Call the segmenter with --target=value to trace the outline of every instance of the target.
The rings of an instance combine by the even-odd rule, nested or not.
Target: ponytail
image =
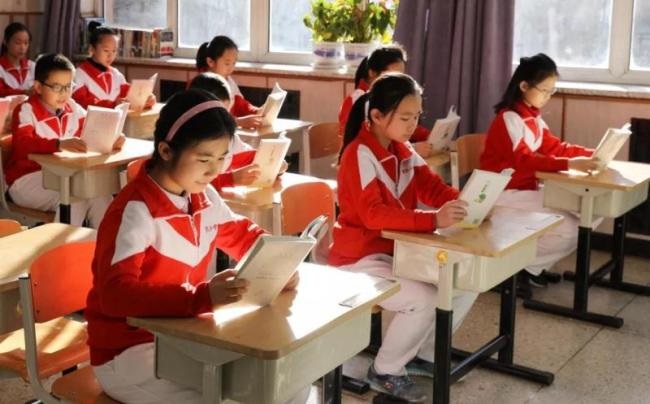
[[[355,88],[359,88],[359,86],[361,81],[366,81],[368,76],[368,58],[366,55],[360,63],[356,70],[355,75]]]
[[[345,149],[357,136],[361,129],[363,123],[367,118],[365,108],[366,103],[369,99],[370,93],[369,91],[358,98],[353,105],[351,109],[345,126],[343,142],[339,154],[339,162]]]
[[[197,51],[196,56],[196,68],[200,71],[207,70],[208,66],[206,59],[207,58],[207,54],[208,42],[203,42],[200,46]]]
[[[496,113],[505,108],[512,108],[516,103],[522,99],[523,95],[519,84],[523,81],[532,87],[552,76],[559,76],[555,62],[549,57],[542,53],[529,57],[522,57],[500,101],[494,107]]]
[[[233,40],[226,36],[220,35],[215,37],[209,42],[203,43],[198,49],[196,57],[196,66],[198,70],[207,70],[209,66],[206,60],[208,57],[216,61],[218,59],[223,55],[226,50],[231,49],[238,50],[237,46]]]

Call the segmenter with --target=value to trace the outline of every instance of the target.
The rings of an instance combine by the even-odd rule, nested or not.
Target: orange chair
[[[19,206],[12,202],[7,201],[5,195],[7,191],[4,179],[3,165],[3,161],[7,161],[12,148],[12,135],[5,135],[0,140],[0,209],[4,210],[12,217],[17,219],[22,223],[28,223],[32,224],[41,223],[49,223],[54,222],[55,212],[51,211],[43,211]]]
[[[339,133],[339,122],[329,122],[327,123],[321,123],[313,125],[309,128],[309,137],[310,159],[317,161],[312,161],[310,165],[312,167],[309,174],[315,176],[322,178],[336,178],[336,167],[338,155],[342,143],[342,139]]]
[[[0,362],[3,367],[10,366],[26,380],[30,381],[31,386],[38,399],[47,402],[59,401],[63,399],[79,402],[78,398],[62,395],[60,386],[65,386],[69,395],[76,391],[94,391],[93,395],[83,394],[88,400],[82,402],[96,402],[102,393],[93,377],[91,380],[77,378],[84,369],[71,372],[55,381],[50,394],[43,386],[41,380],[89,360],[86,324],[63,317],[85,308],[86,298],[92,284],[92,275],[91,266],[95,248],[95,241],[65,244],[47,251],[38,257],[32,264],[29,273],[19,278],[21,305],[23,312],[23,329],[10,333],[9,337],[0,337],[2,344],[20,334],[22,335],[21,345],[0,355]],[[72,378],[84,381],[89,385],[78,385],[72,390],[68,381]]]
[[[126,173],[127,183],[131,181],[136,177],[146,161],[150,159],[150,157],[145,157],[147,158],[141,158],[128,163]]]
[[[16,233],[22,231],[22,225],[18,221],[10,219],[0,219],[0,237],[2,237]]]
[[[335,217],[334,192],[327,183],[320,181],[296,184],[288,187],[282,191],[281,196],[282,225],[281,227],[283,235],[294,235],[300,233],[312,220],[321,215],[325,215],[328,217],[326,234],[320,234],[317,246],[312,252],[311,259],[315,262],[324,263],[328,254],[329,245],[331,244],[331,233]]]
[[[456,188],[460,188],[460,182],[463,177],[467,175],[480,166],[480,156],[484,149],[486,134],[482,133],[477,133],[473,134],[467,134],[459,137],[456,142],[456,150],[450,153],[451,165],[452,186]]]

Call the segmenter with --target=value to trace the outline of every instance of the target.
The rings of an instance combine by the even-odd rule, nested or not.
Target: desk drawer
[[[644,202],[648,195],[648,181],[628,191],[615,190],[602,193],[594,197],[594,215],[601,217],[614,218],[618,217]],[[588,187],[564,186],[555,182],[547,181],[544,186],[544,206],[567,211],[579,212],[581,198],[578,193],[583,192]],[[593,192],[600,192],[597,188]]]
[[[71,191],[71,196],[82,199],[88,199],[100,196],[110,196],[117,193],[120,189],[118,167],[95,170],[85,170],[77,172],[72,176],[70,185]],[[57,191],[60,191],[60,178],[44,168],[43,173],[43,184],[44,188]]]
[[[155,126],[158,116],[156,115],[148,115],[150,116],[138,117],[131,117],[127,118],[124,128],[124,134],[129,137],[141,139],[153,139],[154,136]]]

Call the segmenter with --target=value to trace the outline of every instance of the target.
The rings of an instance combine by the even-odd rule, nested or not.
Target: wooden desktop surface
[[[606,169],[594,175],[591,175],[577,171],[545,172],[535,172],[538,179],[559,181],[570,184],[580,185],[626,191],[629,190],[650,179],[650,164],[622,161],[612,161]]]
[[[21,274],[26,273],[34,260],[45,251],[67,243],[92,240],[96,239],[96,230],[59,223],[50,223],[0,238],[0,284],[0,291],[4,291],[18,288],[18,278]]]
[[[123,165],[140,158],[150,156],[153,151],[153,142],[148,140],[144,140],[126,137],[125,143],[120,151],[100,155],[94,154],[85,155],[81,153],[59,152],[52,154],[28,154],[30,159],[42,165],[56,165],[79,170],[86,169],[105,168]]]
[[[455,251],[467,253],[478,256],[497,257],[505,255],[519,244],[538,236],[544,231],[556,226],[563,220],[562,216],[497,206],[493,210],[491,216],[484,221],[479,228],[473,229],[454,228],[441,230],[440,233],[422,233],[398,231],[382,231],[382,236],[389,239],[404,241]]]
[[[262,359],[276,359],[284,356],[353,317],[362,310],[369,310],[372,306],[397,292],[400,284],[380,278],[339,270],[329,267],[306,263],[300,265],[300,280],[297,290],[281,293],[272,305],[260,308],[229,306],[221,307],[213,313],[191,318],[128,318],[128,324],[151,331],[200,343]],[[348,307],[340,304],[352,297],[358,298]]]

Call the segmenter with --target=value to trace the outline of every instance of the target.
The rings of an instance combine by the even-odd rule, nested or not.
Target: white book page
[[[311,238],[290,237],[263,235],[254,244],[238,264],[235,269],[237,273],[236,277],[240,279],[247,279],[250,283],[247,291],[242,298],[242,302],[250,304],[262,306],[270,304],[278,295],[301,263],[309,253],[315,244],[315,240]]]
[[[628,124],[619,129],[615,128],[608,128],[596,149],[593,156],[600,161],[600,169],[606,168],[610,161],[611,162],[630,136],[631,132],[629,129],[629,124]]]
[[[454,105],[449,110],[447,117],[436,120],[428,138],[428,142],[433,146],[434,150],[439,151],[449,151],[454,135],[460,121],[460,117],[456,114]]]
[[[136,79],[132,80],[129,90],[126,96],[126,98],[131,105],[131,108],[136,111],[140,111],[144,109],[147,99],[153,92],[157,78],[157,73],[147,79]]]
[[[287,94],[287,92],[281,89],[277,81],[272,91],[267,98],[266,102],[264,104],[261,108],[260,113],[262,116],[262,124],[266,126],[268,125],[272,125],[278,116]]]
[[[275,181],[290,145],[291,140],[285,137],[281,137],[277,139],[261,139],[252,164],[258,164],[261,172],[260,177],[250,186],[263,188],[272,186]]]
[[[84,122],[81,138],[86,142],[88,152],[111,153],[113,145],[119,134],[118,130],[123,114],[121,110],[104,108],[93,106],[89,106],[87,115]]]
[[[119,105],[114,109],[117,110],[122,114],[118,125],[117,136],[122,135],[123,131],[128,114],[129,109],[130,107],[130,103],[126,102]]]
[[[508,169],[501,173],[497,173],[475,169],[462,190],[459,199],[467,202],[469,206],[467,208],[468,214],[464,220],[457,225],[458,227],[469,228],[477,228],[483,221],[496,202],[499,196],[504,190],[511,178],[512,169]]]

